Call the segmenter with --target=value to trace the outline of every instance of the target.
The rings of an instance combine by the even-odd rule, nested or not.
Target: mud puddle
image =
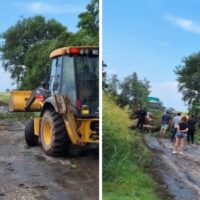
[[[99,178],[98,179],[99,172],[98,165],[99,167],[98,157],[94,156],[92,152],[84,156],[77,156],[69,155],[60,158],[48,157],[43,151],[41,145],[30,149],[25,143],[24,139],[23,124],[18,122],[13,122],[4,120],[0,120],[0,127],[4,127],[5,129],[0,130],[0,200],[26,199],[30,200],[39,199],[44,200],[42,199],[77,200],[97,200],[99,196],[98,188]]]
[[[156,167],[156,170],[158,170],[158,175],[162,180],[162,181],[166,186],[167,190],[168,190],[175,200],[186,200],[190,199],[195,200],[200,200],[200,146],[198,145],[193,146],[185,145],[184,155],[172,154],[172,145],[170,141],[166,139],[158,139],[147,135],[145,137],[145,141],[149,148],[155,152],[153,160],[160,162]]]

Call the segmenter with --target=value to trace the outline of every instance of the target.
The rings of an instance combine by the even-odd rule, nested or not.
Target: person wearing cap
[[[167,112],[162,116],[161,121],[161,125],[160,134],[161,138],[164,137],[165,134],[167,129],[168,129],[169,125],[171,121],[171,117],[169,113],[169,111],[165,111]]]

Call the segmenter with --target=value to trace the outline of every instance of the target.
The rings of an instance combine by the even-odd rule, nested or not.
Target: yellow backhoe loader
[[[85,146],[89,144],[98,144],[99,140],[99,51],[98,47],[85,46],[75,47],[71,46],[57,49],[50,53],[50,58],[52,59],[51,70],[50,67],[46,67],[45,79],[42,83],[42,86],[32,91],[12,91],[10,96],[9,105],[9,112],[40,112],[40,117],[28,120],[25,125],[25,141],[30,146],[34,146],[38,144],[38,140],[40,139],[44,150],[48,155],[57,156],[64,154],[72,145]]]

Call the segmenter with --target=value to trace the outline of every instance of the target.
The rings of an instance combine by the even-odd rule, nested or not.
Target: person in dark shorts
[[[189,145],[191,141],[192,144],[194,144],[194,138],[195,130],[195,126],[197,122],[197,121],[194,117],[194,115],[190,115],[192,116],[189,118],[187,125],[188,123],[188,127],[187,140]]]
[[[171,121],[171,117],[168,110],[167,112],[166,110],[166,114],[163,115],[161,119],[161,125],[160,134],[161,138],[165,135],[166,131],[168,128]]]
[[[141,131],[143,129],[143,125],[144,125],[147,114],[146,108],[144,107],[145,108],[141,108],[137,113],[138,120],[137,125],[136,127],[140,129]]]
[[[181,118],[181,122],[179,123],[175,137],[176,137],[176,139],[173,151],[171,152],[174,154],[176,154],[178,151],[178,147],[180,151],[179,153],[182,155],[183,155],[184,139],[185,135],[186,136],[188,129],[187,118],[188,117],[184,116]]]

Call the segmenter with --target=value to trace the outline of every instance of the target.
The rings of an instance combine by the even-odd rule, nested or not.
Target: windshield
[[[77,77],[79,98],[83,100],[84,99],[97,99],[99,94],[99,92],[98,87],[99,89],[98,83],[99,69],[98,65],[99,65],[98,61],[98,57],[96,56],[90,57],[92,56],[78,56],[75,58],[76,60],[75,64],[76,62]]]
[[[79,55],[73,56],[65,55],[63,61],[63,68],[61,76],[62,77],[61,86],[61,94],[69,96],[71,100],[72,105],[75,107],[77,106],[77,100],[80,104],[80,107],[84,105],[87,105],[90,111],[90,114],[94,114],[97,112],[99,104],[99,61],[98,56],[90,55]]]
[[[75,59],[77,75],[78,98],[80,101],[82,106],[83,105],[87,105],[90,109],[90,113],[94,113],[97,112],[98,107],[99,93],[99,61],[98,56],[90,56],[85,55],[81,56],[77,56]]]
[[[76,88],[75,79],[74,62],[74,58],[69,56],[64,56],[63,63],[63,67],[61,77],[62,77],[61,90],[61,94],[66,95],[71,98],[70,99],[72,104],[74,107],[76,104]]]

